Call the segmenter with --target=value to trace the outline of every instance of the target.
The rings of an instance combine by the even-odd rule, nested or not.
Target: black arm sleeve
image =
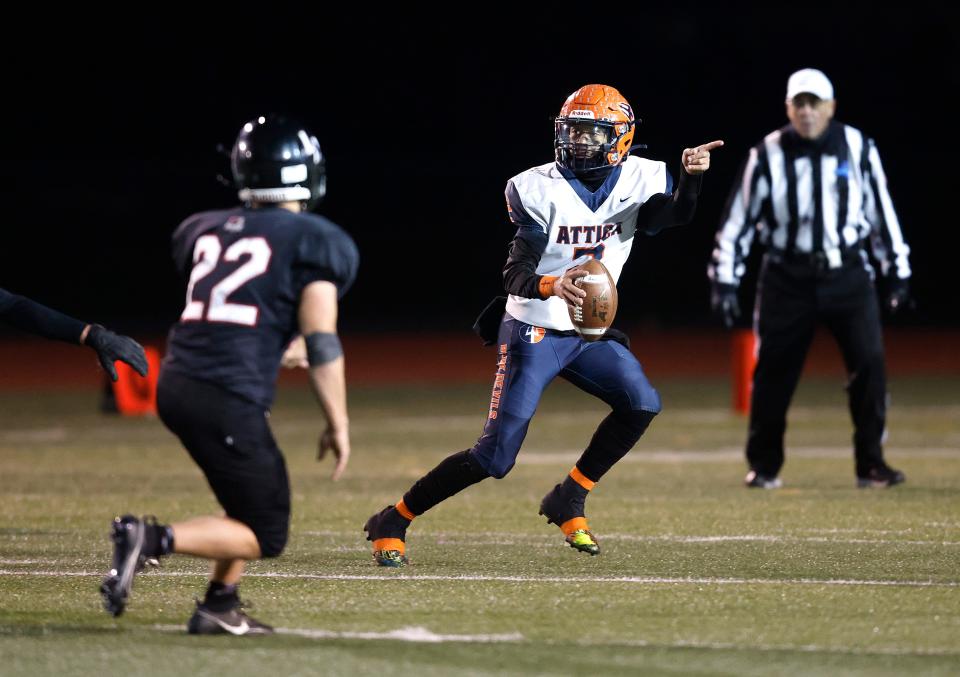
[[[659,194],[650,198],[639,208],[637,228],[651,235],[655,234],[666,228],[689,223],[693,218],[702,184],[702,174],[694,175],[688,175],[685,170],[681,170],[680,177],[676,190],[671,195]]]
[[[79,343],[81,333],[86,325],[82,322],[24,297],[10,293],[0,288],[0,319],[9,324],[22,330],[48,338],[73,343]]]
[[[535,272],[548,241],[548,237],[539,226],[527,227],[520,227],[510,245],[508,258],[503,270],[504,288],[510,294],[526,298],[542,299],[539,289],[541,276]]]

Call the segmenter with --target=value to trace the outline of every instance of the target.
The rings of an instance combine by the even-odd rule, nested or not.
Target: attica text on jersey
[[[609,223],[607,224],[580,226],[557,226],[556,231],[556,243],[562,244],[598,243],[605,240],[614,235],[622,233],[621,223]]]

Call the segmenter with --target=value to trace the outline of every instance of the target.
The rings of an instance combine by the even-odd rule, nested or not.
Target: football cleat
[[[189,634],[209,635],[220,634],[228,634],[236,636],[253,635],[268,635],[274,632],[273,627],[260,622],[246,614],[242,604],[225,611],[214,611],[205,606],[201,602],[197,602],[197,607],[188,622],[187,629]]]
[[[858,488],[879,488],[890,487],[905,482],[905,476],[903,472],[892,468],[883,463],[871,468],[865,476],[858,476],[857,481]]]
[[[593,556],[600,553],[599,544],[589,529],[576,529],[567,534],[565,540],[571,547],[581,552],[585,552]]]
[[[367,534],[366,539],[373,542],[373,558],[377,565],[388,567],[404,567],[410,562],[405,555],[405,532],[411,521],[405,518],[391,505],[369,518],[363,528]]]
[[[106,611],[115,617],[123,614],[129,595],[135,574],[143,569],[147,559],[142,555],[147,524],[146,519],[142,520],[132,515],[125,515],[114,519],[111,537],[114,544],[113,560],[111,569],[101,584],[100,589]]]
[[[778,478],[774,476],[769,476],[763,475],[752,469],[746,476],[744,480],[745,486],[749,488],[777,489],[782,487],[782,481]]]
[[[539,513],[547,518],[548,523],[555,524],[560,527],[565,536],[565,542],[578,551],[585,552],[591,555],[597,555],[600,551],[599,543],[588,527],[584,513],[585,499],[588,491],[576,485],[572,488],[567,488],[565,484],[556,484],[554,489],[545,496],[541,503]]]

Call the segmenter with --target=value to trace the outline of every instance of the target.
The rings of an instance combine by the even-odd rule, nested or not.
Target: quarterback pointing
[[[494,301],[479,318],[476,329],[487,343],[496,343],[497,359],[492,399],[482,435],[472,448],[452,454],[415,483],[399,502],[370,517],[364,528],[373,544],[374,560],[382,566],[402,566],[408,562],[405,553],[406,530],[414,518],[467,487],[489,477],[503,478],[512,468],[544,388],[558,375],[611,406],[573,470],[542,499],[540,513],[561,529],[569,546],[595,556],[600,548],[588,526],[583,509],[588,492],[634,445],[661,408],[660,399],[619,331],[609,330],[600,341],[588,342],[578,336],[569,317],[567,304],[582,304],[583,291],[574,282],[587,273],[577,267],[591,257],[602,261],[616,281],[639,233],[651,235],[667,227],[688,223],[694,214],[703,174],[709,167],[711,150],[722,145],[722,140],[682,150],[682,170],[675,186],[665,163],[629,155],[636,125],[633,109],[614,87],[593,84],[582,87],[568,97],[555,121],[555,161],[532,168],[508,180],[505,193],[510,219],[517,228],[503,273],[508,298]]]

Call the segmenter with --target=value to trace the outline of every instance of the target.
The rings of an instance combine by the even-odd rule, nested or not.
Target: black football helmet
[[[239,198],[245,202],[277,202],[300,201],[308,211],[326,194],[325,161],[317,139],[298,123],[282,115],[268,115],[259,117],[245,124],[238,135],[231,154],[231,168]]]

